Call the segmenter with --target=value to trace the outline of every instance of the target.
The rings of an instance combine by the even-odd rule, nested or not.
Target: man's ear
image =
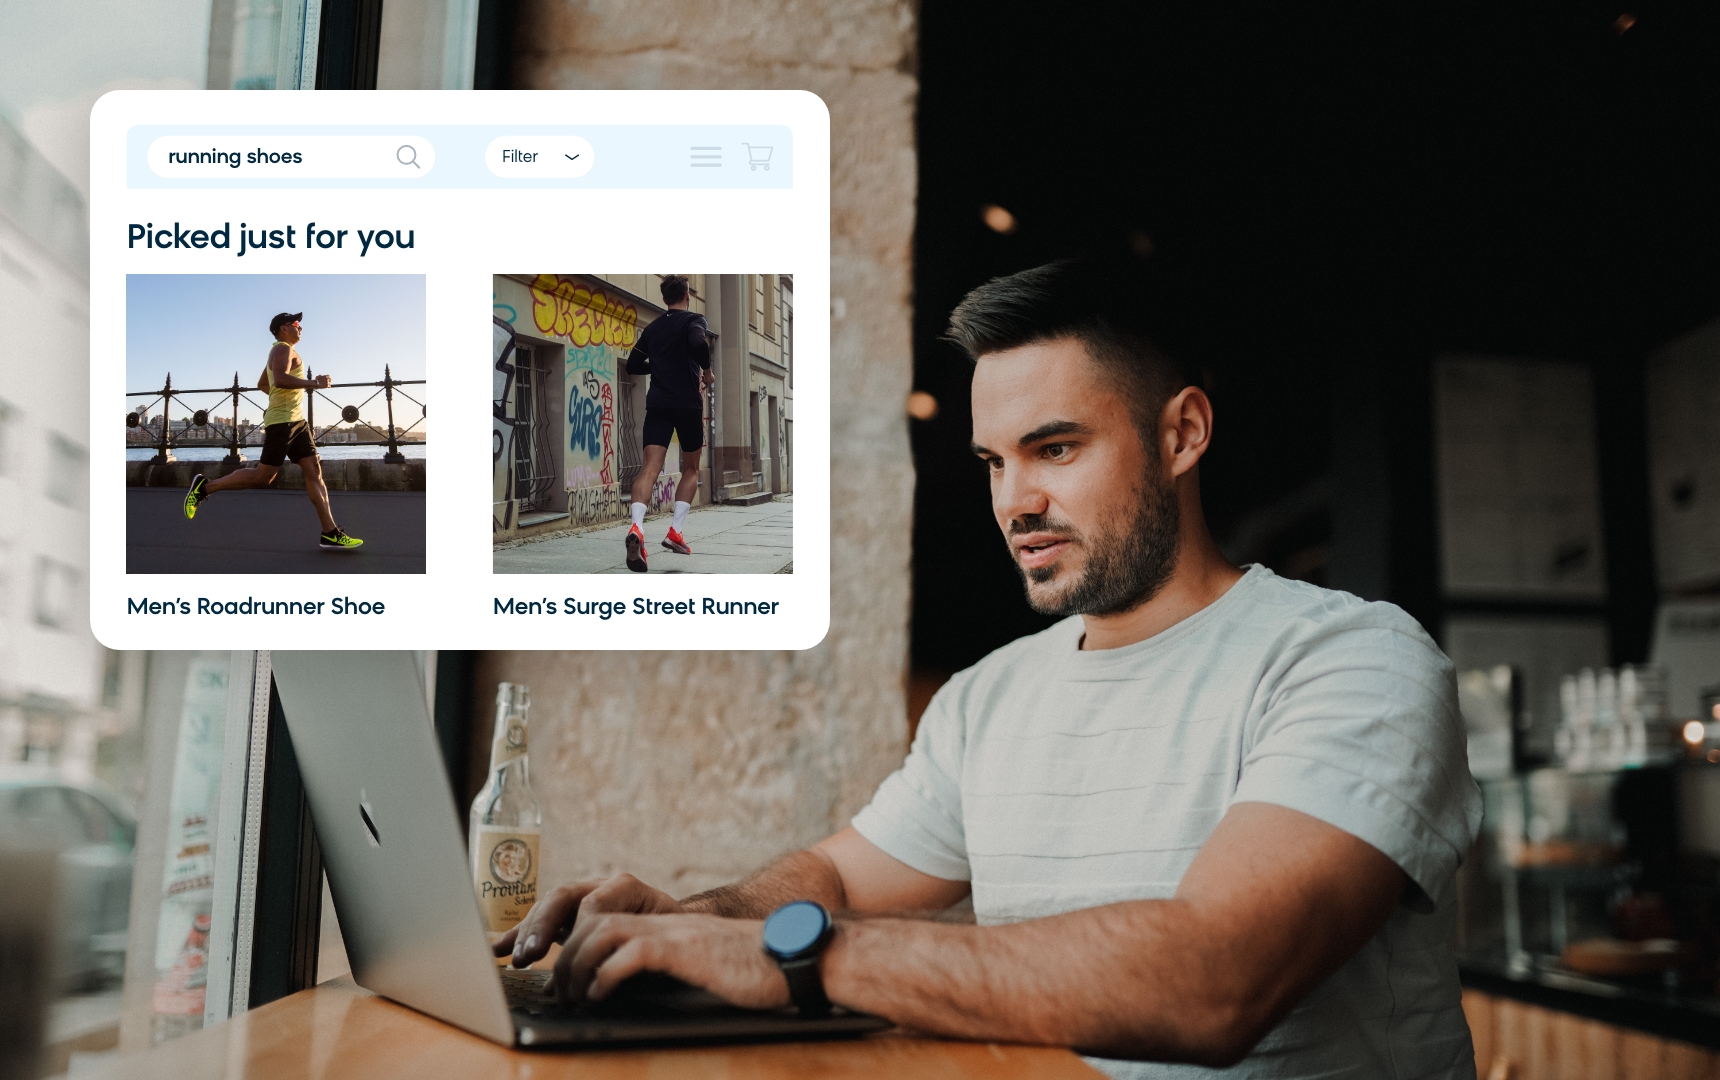
[[[1164,455],[1172,477],[1178,477],[1194,468],[1210,446],[1213,428],[1213,410],[1210,400],[1200,387],[1190,385],[1171,397],[1163,410],[1161,425]]]

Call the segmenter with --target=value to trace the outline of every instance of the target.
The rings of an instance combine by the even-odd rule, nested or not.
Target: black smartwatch
[[[830,1014],[832,1006],[825,993],[819,968],[819,957],[834,935],[834,923],[829,913],[822,905],[810,900],[796,900],[783,905],[769,915],[763,925],[763,950],[779,965],[787,980],[791,998],[803,1017],[822,1017]]]

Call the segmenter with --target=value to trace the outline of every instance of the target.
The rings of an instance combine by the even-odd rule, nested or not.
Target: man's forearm
[[[1215,958],[1212,929],[1178,901],[1143,901],[1094,909],[1006,926],[982,927],[893,919],[843,920],[821,964],[827,993],[840,1005],[888,1018],[908,1028],[957,1038],[1069,1045],[1099,1055],[1228,1064],[1253,1041],[1239,1032],[1257,1028],[1265,1018],[1235,1008],[1236,987]]]
[[[682,909],[733,918],[763,918],[782,904],[799,899],[813,899],[833,910],[846,908],[846,899],[840,874],[827,856],[813,850],[803,850],[786,856],[739,882],[698,894],[681,901]]]

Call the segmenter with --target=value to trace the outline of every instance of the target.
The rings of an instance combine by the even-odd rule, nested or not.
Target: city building
[[[627,517],[631,485],[642,464],[641,436],[649,377],[627,375],[624,363],[640,332],[664,311],[658,286],[665,275],[497,275],[492,286],[497,347],[493,355],[493,535],[496,540],[620,520]],[[706,316],[713,342],[716,382],[705,406],[706,445],[715,451],[701,456],[698,504],[762,501],[793,490],[793,283],[789,274],[689,275],[691,309]],[[668,509],[682,469],[679,442],[673,443],[651,499],[652,513]]]
[[[117,732],[114,704],[121,679],[121,659],[95,642],[88,620],[89,506],[88,226],[85,199],[4,118],[0,118],[0,341],[5,342],[8,378],[0,393],[0,549],[0,765],[26,761],[54,764],[74,779],[95,775],[98,741]]]

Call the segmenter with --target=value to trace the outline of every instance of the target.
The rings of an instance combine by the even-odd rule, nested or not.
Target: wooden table
[[[775,1080],[779,1078],[935,1078],[939,1080],[1092,1080],[1100,1075],[1067,1049],[930,1040],[889,1034],[844,1041],[609,1052],[524,1052],[507,1049],[378,997],[342,977],[145,1052],[124,1056],[80,1076],[98,1080],[425,1080],[479,1078],[486,1080]]]

